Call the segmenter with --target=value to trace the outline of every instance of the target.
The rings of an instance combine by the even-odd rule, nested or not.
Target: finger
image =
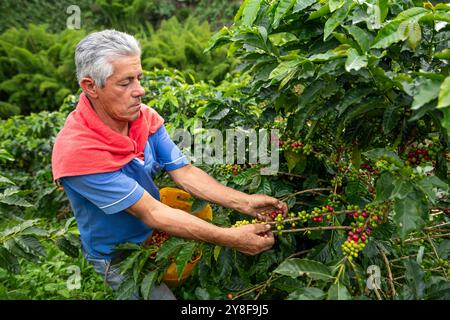
[[[267,222],[272,220],[271,217],[265,214],[261,214],[260,213],[256,214],[256,217],[258,220],[265,221]]]
[[[253,224],[254,230],[255,233],[258,234],[265,233],[271,230],[271,226],[268,224]]]

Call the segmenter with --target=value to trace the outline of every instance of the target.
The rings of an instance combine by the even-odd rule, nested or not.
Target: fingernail
[[[266,229],[268,230],[272,228],[271,227],[270,225],[266,225]]]

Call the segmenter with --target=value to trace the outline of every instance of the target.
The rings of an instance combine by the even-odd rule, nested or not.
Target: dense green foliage
[[[165,22],[143,45],[143,52],[158,52],[151,58],[142,57],[145,71],[142,83],[147,92],[143,102],[157,110],[165,119],[170,134],[177,128],[185,128],[197,136],[204,131],[195,126],[201,120],[203,128],[228,129],[279,129],[280,167],[275,175],[262,175],[260,163],[198,165],[225,185],[245,192],[267,194],[288,202],[289,214],[286,219],[276,215],[271,223],[277,242],[272,249],[253,257],[219,246],[172,238],[158,248],[127,244],[120,247],[131,254],[122,264],[122,270],[131,276],[117,295],[121,299],[137,288],[146,298],[152,287],[160,281],[171,257],[176,257],[177,272],[181,273],[194,254],[202,250],[202,258],[185,284],[175,288],[178,299],[430,299],[449,299],[450,212],[449,207],[449,148],[450,74],[448,44],[450,40],[450,6],[435,2],[383,0],[245,0],[236,14],[234,24],[221,30],[211,38],[207,57],[198,51],[209,37],[208,26],[199,27],[189,19],[182,25],[175,19]],[[76,103],[77,96],[68,96],[59,111],[12,117],[0,122],[0,267],[9,271],[0,275],[6,289],[0,292],[3,296],[46,299],[50,296],[87,299],[114,298],[80,257],[76,228],[64,193],[51,184],[50,157],[53,138]],[[227,227],[256,222],[237,212],[214,206],[213,223]],[[71,261],[82,268],[84,291],[67,291],[64,285],[64,267]],[[47,276],[40,277],[34,264],[40,257],[55,267],[56,286],[46,286]],[[219,64],[228,47],[228,54],[239,60],[238,72],[225,72]],[[380,271],[376,290],[368,285],[374,265]],[[174,185],[165,173],[155,180],[160,188]],[[55,245],[69,256],[62,265],[54,263],[59,257]],[[23,270],[28,270],[38,289],[28,287]],[[179,42],[174,58],[165,51],[164,43],[172,47]],[[220,74],[216,83],[200,80],[213,73]],[[196,199],[195,206],[199,208],[205,203]],[[184,40],[175,39],[181,32]],[[20,285],[24,291],[15,292]]]

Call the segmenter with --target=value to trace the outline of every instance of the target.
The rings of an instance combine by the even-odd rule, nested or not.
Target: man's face
[[[104,88],[98,88],[98,99],[103,110],[112,121],[129,122],[134,121],[139,117],[140,105],[140,99],[145,93],[143,88],[140,84],[140,80],[142,76],[141,60],[139,56],[131,56],[116,59],[112,61],[113,70],[113,74],[107,78]]]

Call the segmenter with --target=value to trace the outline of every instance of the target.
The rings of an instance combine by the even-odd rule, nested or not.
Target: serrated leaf
[[[150,299],[150,295],[155,285],[157,278],[157,272],[150,272],[146,274],[146,275],[143,279],[141,285],[141,294],[144,300],[148,300]]]
[[[368,60],[366,55],[359,55],[358,51],[354,48],[350,48],[348,51],[348,56],[345,64],[345,68],[348,73],[352,70],[353,70],[357,71],[367,66]]]
[[[439,95],[438,99],[438,103],[437,108],[444,108],[450,106],[450,76],[449,76],[445,78],[440,87]]]
[[[322,300],[325,296],[325,294],[321,289],[312,287],[303,287],[305,288],[300,288],[296,290],[288,295],[287,300]]]
[[[319,262],[311,260],[305,259],[292,258],[284,261],[272,272],[284,275],[294,278],[301,276],[306,275],[316,280],[329,280],[333,279],[330,268],[323,264]]]
[[[20,265],[17,258],[12,254],[4,247],[0,245],[0,268],[2,268],[8,271],[16,274],[20,273]]]
[[[197,243],[193,241],[189,241],[189,242],[182,246],[177,256],[176,257],[176,269],[178,278],[180,278],[183,273],[184,269],[191,259],[197,247]]]
[[[329,289],[327,295],[327,300],[348,300],[352,299],[350,294],[345,286],[339,283],[337,284],[332,284]]]

